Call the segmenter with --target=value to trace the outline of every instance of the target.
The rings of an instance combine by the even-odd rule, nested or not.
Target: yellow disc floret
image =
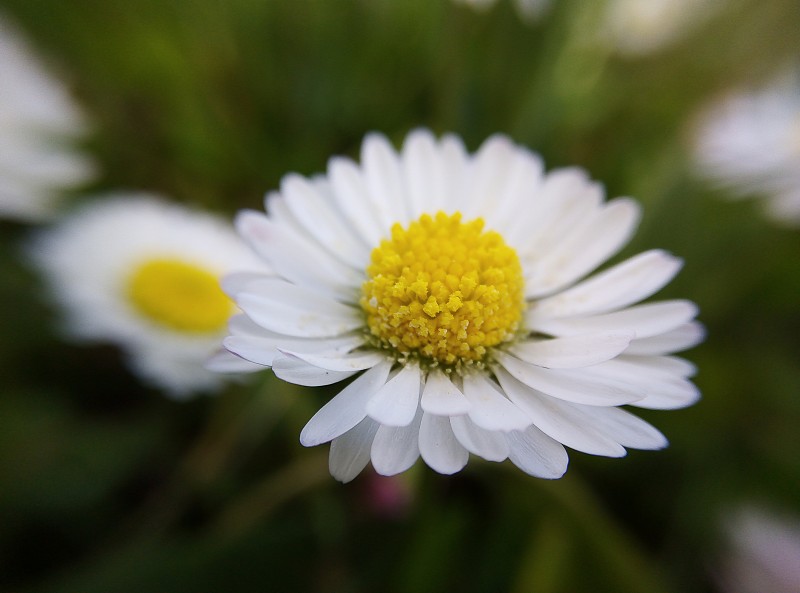
[[[149,259],[139,265],[128,278],[127,295],[136,310],[153,321],[174,330],[197,333],[215,332],[223,329],[233,310],[232,303],[220,288],[217,275],[197,265],[176,259]]]
[[[481,218],[464,223],[460,213],[449,215],[439,211],[435,216],[425,215],[405,227],[399,224],[393,226],[390,237],[373,250],[360,304],[365,312],[370,335],[379,346],[393,351],[401,357],[414,357],[427,364],[458,368],[484,362],[488,349],[513,338],[519,329],[525,304],[522,269],[516,253],[497,232],[483,230],[484,222]]]

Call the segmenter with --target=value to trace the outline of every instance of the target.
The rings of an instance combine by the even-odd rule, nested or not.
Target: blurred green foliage
[[[572,453],[569,474],[552,484],[474,459],[460,476],[441,477],[421,465],[391,485],[406,491],[411,501],[394,515],[374,505],[375,478],[366,474],[344,487],[328,476],[325,449],[305,450],[296,443],[300,428],[329,391],[307,392],[264,375],[215,397],[177,404],[137,384],[112,347],[68,345],[57,334],[58,314],[44,303],[40,282],[18,256],[30,229],[11,222],[0,222],[0,369],[4,383],[0,407],[0,589],[17,593],[323,591],[671,592],[698,593],[714,590],[711,575],[720,550],[719,520],[740,502],[756,501],[800,511],[800,364],[800,233],[770,226],[752,202],[729,203],[690,174],[686,127],[697,107],[727,87],[764,80],[800,55],[800,5],[794,0],[735,0],[679,42],[651,55],[625,58],[593,41],[603,3],[559,0],[539,23],[523,23],[506,0],[482,14],[443,0],[3,0],[2,4],[71,86],[95,124],[88,148],[101,163],[104,174],[93,190],[146,189],[230,215],[242,207],[260,208],[261,197],[287,172],[320,173],[331,154],[355,155],[365,132],[378,129],[397,142],[414,126],[457,132],[472,150],[491,133],[502,132],[542,153],[549,168],[577,164],[605,183],[610,195],[633,195],[646,206],[641,230],[620,258],[650,247],[663,247],[686,259],[686,267],[661,296],[689,298],[699,303],[710,337],[687,356],[699,365],[703,401],[688,410],[640,414],[663,430],[673,444],[661,453],[633,451],[620,461]]]

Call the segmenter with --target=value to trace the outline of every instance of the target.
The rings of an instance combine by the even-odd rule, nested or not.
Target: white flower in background
[[[600,38],[619,53],[627,55],[644,55],[656,52],[679,40],[701,24],[723,5],[725,0],[608,0],[599,29]]]
[[[716,184],[729,190],[736,197],[759,195],[765,196],[767,214],[776,221],[792,225],[800,225],[800,77],[792,73],[782,77],[764,89],[751,92],[744,91],[732,93],[705,108],[698,118],[693,129],[694,156],[698,173]]]
[[[339,481],[352,480],[370,460],[378,473],[390,476],[408,469],[420,455],[433,470],[447,474],[461,470],[471,453],[493,462],[509,459],[526,473],[547,478],[562,476],[569,461],[563,445],[596,455],[623,456],[626,448],[659,449],[667,444],[661,432],[618,406],[625,404],[656,409],[678,408],[695,402],[699,393],[687,378],[695,371],[690,363],[668,355],[696,344],[702,336],[694,304],[681,300],[634,305],[663,287],[678,271],[682,262],[661,250],[648,251],[581,281],[626,244],[639,220],[639,205],[625,197],[605,203],[603,189],[577,168],[544,173],[541,158],[500,135],[488,139],[473,157],[456,136],[435,137],[424,129],[409,134],[399,155],[382,135],[369,135],[362,145],[361,166],[346,158],[331,159],[326,176],[307,179],[295,174],[284,177],[279,192],[266,196],[267,215],[247,210],[236,218],[239,232],[274,271],[274,275],[233,275],[222,282],[244,313],[233,318],[224,346],[238,357],[272,368],[278,377],[299,385],[318,386],[356,378],[310,419],[299,437],[306,447],[330,442],[330,470]]]
[[[219,387],[221,376],[204,368],[204,362],[218,349],[229,318],[236,308],[219,287],[220,275],[234,271],[264,270],[265,266],[255,258],[227,223],[216,217],[161,200],[146,194],[117,194],[96,200],[61,220],[55,227],[38,232],[31,246],[31,257],[46,276],[54,296],[66,311],[66,330],[70,337],[80,340],[114,342],[124,350],[134,371],[147,382],[164,389],[177,398]]]
[[[729,549],[716,575],[724,593],[797,593],[800,589],[800,522],[795,518],[787,518],[756,508],[745,508],[729,518],[725,526]]]
[[[0,14],[0,217],[37,221],[49,217],[61,192],[83,185],[95,176],[95,166],[87,157],[69,146],[69,142],[87,132],[85,119],[72,102],[63,85],[46,73],[17,31]]]
[[[514,5],[519,15],[525,20],[532,21],[541,17],[549,8],[551,0],[514,0]],[[498,2],[495,0],[452,0],[456,3],[468,6],[475,10],[482,11],[487,10]]]

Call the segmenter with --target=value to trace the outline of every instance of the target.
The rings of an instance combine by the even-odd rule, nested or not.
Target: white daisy
[[[407,470],[419,456],[437,472],[449,474],[464,468],[470,453],[491,461],[509,460],[531,475],[557,479],[567,468],[565,446],[596,455],[623,456],[626,447],[657,449],[667,445],[661,432],[618,406],[625,404],[658,409],[683,407],[697,400],[698,392],[687,378],[695,371],[690,363],[668,355],[696,344],[702,336],[694,304],[681,300],[634,305],[663,287],[677,272],[682,262],[661,250],[648,251],[581,281],[626,244],[639,218],[639,205],[626,197],[605,202],[602,188],[577,168],[544,173],[541,158],[503,136],[490,137],[473,156],[456,136],[437,138],[424,129],[409,134],[400,155],[382,135],[369,135],[363,143],[360,166],[345,158],[332,158],[326,176],[309,179],[294,174],[284,177],[279,192],[266,196],[267,215],[247,210],[236,218],[239,232],[274,271],[274,276],[232,275],[222,283],[245,314],[233,317],[225,347],[240,358],[272,368],[278,377],[299,385],[316,386],[356,378],[312,417],[299,437],[306,447],[330,442],[330,471],[340,481],[352,480],[370,460],[376,471],[387,476]]]
[[[0,14],[0,118],[0,216],[34,221],[43,219],[51,215],[60,192],[83,185],[94,177],[96,167],[87,157],[68,146],[67,141],[83,135],[87,130],[85,119],[71,100],[62,84],[47,74],[17,31]]]
[[[176,205],[146,194],[120,194],[108,196],[89,204],[36,236],[30,251],[33,261],[45,274],[53,294],[66,311],[66,331],[71,338],[87,341],[107,341],[117,343],[126,353],[133,369],[146,381],[180,398],[195,392],[219,387],[221,377],[203,367],[206,361],[219,347],[227,322],[235,307],[219,287],[220,275],[235,271],[263,271],[267,269],[240,240],[230,225],[216,217]]]
[[[700,115],[693,130],[694,156],[698,173],[739,197],[760,194],[766,198],[767,213],[776,221],[792,225],[800,225],[800,77],[791,74],[782,76],[762,90],[734,92],[706,107]]]
[[[621,54],[633,56],[650,54],[658,51],[676,42],[699,26],[724,4],[725,0],[610,0],[605,8],[598,32],[602,40]]]

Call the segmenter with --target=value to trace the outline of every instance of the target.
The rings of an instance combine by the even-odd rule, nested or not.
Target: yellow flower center
[[[439,212],[434,216],[424,215],[404,228],[399,223],[393,226],[390,237],[373,250],[360,304],[366,314],[368,328],[376,345],[393,351],[401,357],[414,357],[424,364],[458,369],[483,362],[488,349],[513,338],[519,328],[525,304],[522,268],[517,255],[496,232],[483,230],[484,222],[481,218],[464,223],[459,212],[451,215]]]
[[[129,278],[127,288],[128,297],[138,312],[158,323],[171,329],[185,332],[200,333],[216,332],[224,328],[233,310],[232,303],[219,287],[217,275],[196,265],[175,259],[149,259],[135,269]]]

